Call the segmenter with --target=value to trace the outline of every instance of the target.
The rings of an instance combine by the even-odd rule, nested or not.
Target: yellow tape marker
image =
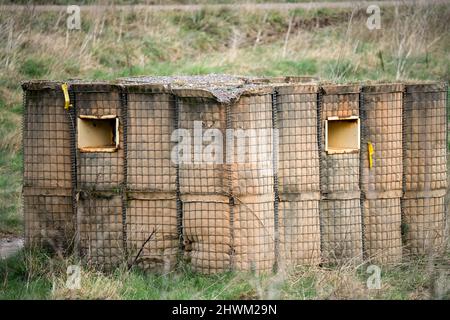
[[[64,107],[67,111],[71,105],[68,91],[68,87],[67,83],[63,83],[61,86],[61,87],[63,91],[65,103],[64,106]]]
[[[369,142],[367,143],[368,147],[368,152],[369,164],[369,168],[372,168],[373,164],[373,156],[374,150],[373,146],[371,142]]]

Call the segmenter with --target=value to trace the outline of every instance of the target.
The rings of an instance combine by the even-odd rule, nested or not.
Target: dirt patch
[[[24,240],[22,238],[14,237],[8,237],[6,238],[1,238],[0,241],[0,259],[5,259],[9,257],[17,252],[21,249],[22,249],[24,244]]]

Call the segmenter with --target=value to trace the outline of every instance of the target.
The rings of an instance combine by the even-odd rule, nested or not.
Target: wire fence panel
[[[406,90],[404,98],[404,188],[403,202],[404,212],[404,228],[406,249],[412,254],[428,254],[442,249],[445,233],[446,206],[443,196],[447,187],[447,86],[442,83],[427,84],[405,85]]]
[[[317,86],[309,85],[302,86],[288,87],[281,87],[277,89],[278,93],[278,106],[279,148],[279,193],[298,193],[308,191],[319,192],[319,156],[317,140]]]
[[[231,166],[232,176],[232,194],[237,196],[244,195],[256,195],[271,194],[274,190],[273,167],[273,134],[272,111],[272,98],[270,94],[242,96],[238,102],[232,106],[231,113],[232,120],[231,124],[234,134],[234,148],[233,153],[234,159]]]
[[[25,241],[28,247],[45,247],[49,249],[53,252],[63,254],[67,253],[69,249],[73,247],[74,239],[74,218],[72,214],[72,197],[64,190],[24,187],[23,191],[25,230]]]
[[[224,145],[226,123],[224,106],[212,99],[190,97],[192,98],[179,98],[179,124],[180,134],[183,140],[179,144],[180,148],[183,148],[180,163],[179,175],[180,183],[180,192],[183,194],[225,194],[227,187],[226,177],[224,174],[224,164],[225,158]]]
[[[447,189],[447,130],[446,107],[447,91],[444,84],[431,84],[429,85],[406,85],[406,92],[404,106],[405,153],[404,166],[406,182],[405,191],[417,191]]]
[[[322,200],[320,204],[321,218],[322,257],[325,263],[341,263],[349,260],[357,262],[363,258],[362,252],[363,248],[363,236],[360,199],[360,160],[359,145],[349,146],[345,144],[349,138],[353,138],[359,144],[358,131],[352,131],[350,136],[343,139],[338,139],[336,149],[331,149],[331,140],[341,135],[340,127],[336,127],[336,132],[331,130],[331,125],[327,126],[327,121],[339,120],[354,122],[359,118],[359,86],[331,85],[322,87],[323,91],[321,105],[321,127],[322,131],[321,162],[321,182]],[[360,130],[358,125],[355,130]],[[344,141],[344,145],[338,145]],[[330,148],[326,150],[329,143]]]
[[[160,93],[133,93],[128,93],[128,127],[127,140],[128,144],[127,153],[127,189],[137,191],[166,192],[176,192],[176,168],[175,163],[171,160],[171,155],[175,142],[171,142],[171,136],[174,130],[174,114],[173,99],[171,95]]]
[[[78,143],[77,163],[78,165],[78,175],[77,180],[79,189],[96,190],[105,190],[118,189],[124,180],[123,169],[124,154],[123,137],[123,127],[120,120],[122,116],[121,109],[121,102],[118,88],[111,85],[93,84],[79,84],[73,86],[75,98],[77,117],[77,122],[84,116],[88,122],[92,119],[92,127],[102,125],[94,120],[100,121],[101,117],[110,124],[112,121],[118,121],[117,133],[115,126],[111,128],[114,138],[118,140],[118,144],[117,148],[111,144],[111,150],[107,151],[100,149],[96,149],[98,143],[94,138],[105,132],[93,133],[86,128],[87,139],[87,143],[92,143],[91,149],[83,150],[80,146],[80,136],[82,133],[81,127],[77,125]]]
[[[367,258],[371,261],[376,263],[385,264],[396,263],[401,262],[402,256],[401,218],[401,211],[400,198],[382,198],[378,199],[368,199],[364,200],[364,216],[365,238],[365,250]]]
[[[237,202],[234,206],[234,245],[235,255],[234,259],[237,270],[252,271],[263,273],[272,271],[275,261],[275,254],[274,250],[275,246],[274,221],[273,212],[274,214],[274,194],[263,195],[245,196],[237,198]]]
[[[128,194],[127,223],[127,241],[129,260],[129,265],[135,265],[145,270],[149,270],[164,273],[171,271],[175,267],[177,258],[178,248],[177,214],[175,194],[166,194],[134,192]]]
[[[320,163],[317,137],[317,95],[318,87],[314,85],[297,85],[277,88],[277,121],[279,132],[279,160],[278,164],[280,201],[279,205],[280,265],[288,267],[303,264],[320,264],[320,221],[319,216],[320,184],[320,176],[319,171]]]
[[[445,249],[445,230],[446,219],[445,194],[442,192],[435,192],[424,197],[419,194],[414,197],[403,199],[404,205],[404,213],[405,235],[406,245],[405,249],[411,254],[424,255],[430,255],[441,252]]]
[[[199,196],[188,195],[182,196],[183,204],[183,232],[184,242],[187,260],[191,263],[194,270],[206,274],[229,271],[231,268],[231,256],[232,252],[230,228],[230,209],[228,197],[216,195],[205,195]]]
[[[299,265],[317,265],[321,262],[319,204],[319,200],[307,200],[303,199],[301,194],[290,194],[281,196],[279,212],[280,218],[280,254],[281,260],[280,264],[287,267]]]
[[[364,219],[364,240],[366,256],[374,262],[386,264],[400,262],[402,254],[401,219],[401,204],[400,199],[402,192],[403,154],[402,129],[403,85],[397,84],[381,84],[377,85],[364,86],[362,92],[361,111],[362,126],[361,143],[362,163],[361,182]]]
[[[104,192],[100,193],[96,192],[80,192],[77,207],[77,221],[78,227],[79,247],[81,255],[87,262],[99,267],[101,269],[108,270],[119,265],[125,261],[125,253],[123,245],[123,240],[122,201],[121,196],[116,193]]]
[[[62,90],[28,90],[26,93],[26,104],[24,109],[25,115],[23,133],[24,137],[23,156],[24,165],[23,182],[24,186],[48,188],[65,188],[70,190],[71,186],[70,135],[70,120],[64,108],[64,103]]]

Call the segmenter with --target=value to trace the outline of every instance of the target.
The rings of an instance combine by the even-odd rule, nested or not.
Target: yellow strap
[[[63,91],[65,103],[64,106],[64,107],[67,111],[71,105],[68,91],[68,85],[67,83],[63,83],[61,86],[61,87]]]
[[[372,168],[373,164],[373,156],[374,150],[373,146],[371,142],[369,142],[367,143],[368,147],[368,152],[369,164],[369,168]]]

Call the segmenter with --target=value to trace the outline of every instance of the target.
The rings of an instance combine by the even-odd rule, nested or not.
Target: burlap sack
[[[123,171],[124,152],[123,151],[123,127],[121,124],[122,111],[120,101],[119,89],[116,86],[108,84],[84,84],[73,84],[72,88],[75,94],[76,108],[77,118],[81,115],[94,116],[102,116],[113,115],[119,117],[119,145],[117,151],[113,152],[77,152],[78,176],[78,187],[82,189],[93,190],[106,190],[117,189],[124,180]]]
[[[297,85],[278,88],[277,103],[278,128],[279,132],[278,161],[279,193],[296,193],[304,191],[319,191],[319,156],[317,138],[317,93],[318,87],[314,85]]]
[[[183,207],[183,234],[186,256],[192,265],[193,270],[206,274],[229,271],[231,267],[232,241],[232,234],[230,216],[230,207],[228,197],[216,195],[203,195],[199,196],[187,195],[182,195]]]
[[[362,141],[361,150],[363,158],[362,187],[366,193],[373,193],[391,191],[398,191],[402,190],[402,174],[403,170],[402,153],[402,105],[403,85],[397,84],[382,84],[376,85],[365,86],[363,90],[364,102],[363,100],[364,115],[362,122]],[[373,148],[372,161],[372,168],[369,167],[368,143],[371,143]]]
[[[364,223],[365,249],[366,257],[372,262],[379,264],[388,264],[401,262],[402,256],[401,218],[401,209],[400,198],[384,199],[366,199],[364,202]]]
[[[234,212],[234,235],[235,269],[245,271],[254,271],[263,273],[271,271],[274,265],[275,259],[275,254],[274,249],[275,245],[274,222],[274,194],[268,194],[266,195],[239,197],[233,208]]]
[[[52,252],[65,253],[68,249],[73,247],[74,241],[75,223],[72,211],[72,198],[70,189],[54,189],[42,188],[24,187],[23,192],[23,209],[25,225],[25,245],[28,247],[48,247]]]
[[[103,269],[110,269],[125,261],[124,260],[122,209],[122,201],[119,195],[111,193],[90,193],[80,192],[77,206],[77,221],[80,253],[86,261]]]
[[[360,203],[360,199],[334,199],[330,200],[324,200],[320,201],[322,232],[321,236],[322,240],[322,254],[323,262],[328,263],[357,263],[361,262],[363,258],[362,235],[362,227]]]
[[[298,265],[318,265],[321,259],[320,246],[320,236],[319,193],[313,194],[295,194],[283,195],[279,206],[279,218],[280,258],[279,265],[282,267],[294,267]]]
[[[135,190],[157,192],[172,192],[176,191],[176,164],[171,157],[175,142],[171,142],[171,137],[174,131],[175,119],[175,115],[173,98],[169,94],[161,93],[136,93],[128,93],[127,163],[127,182],[129,190]]]
[[[50,89],[39,88],[39,90],[29,90],[24,88],[26,95],[23,123],[23,155],[24,167],[23,180],[24,186],[48,188],[71,188],[71,174],[70,129],[69,118],[65,109],[62,91],[54,88]]]
[[[177,229],[176,195],[168,193],[164,194],[160,193],[139,193],[136,192],[128,194],[127,221],[127,245],[128,249],[129,263],[136,265],[145,270],[167,273],[175,268],[177,254],[179,247],[179,239]]]
[[[446,92],[444,84],[424,84],[420,85],[406,85],[406,92],[404,109],[404,129],[405,167],[406,191],[413,191],[436,190],[447,188],[447,147],[446,142],[447,136],[446,103]]]
[[[413,192],[407,193],[403,199],[404,213],[404,229],[406,245],[406,252],[411,254],[426,255],[443,252],[445,248],[445,225],[446,221],[445,190],[429,192],[426,194],[417,193]]]

